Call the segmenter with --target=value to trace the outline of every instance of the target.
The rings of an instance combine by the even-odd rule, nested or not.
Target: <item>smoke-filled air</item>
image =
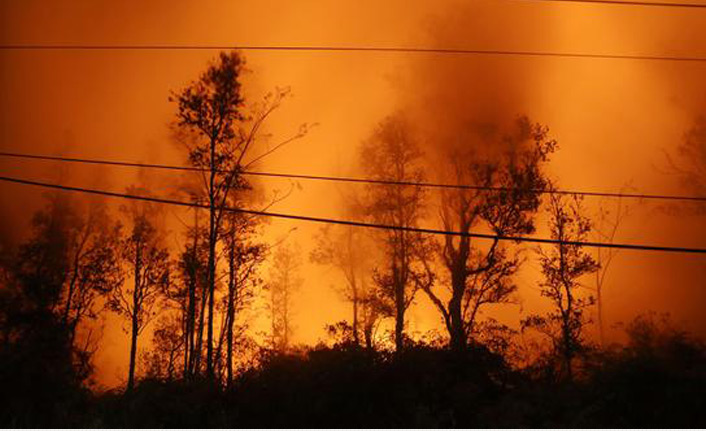
[[[285,1],[28,1],[0,2],[0,392],[0,422],[4,427],[153,428],[351,428],[706,427],[706,79],[706,3],[646,0]]]

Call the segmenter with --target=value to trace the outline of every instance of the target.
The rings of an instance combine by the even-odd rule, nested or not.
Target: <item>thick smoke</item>
[[[425,54],[411,59],[397,84],[404,111],[416,121],[433,179],[445,179],[445,159],[460,148],[472,148],[478,154],[492,154],[517,117],[523,115],[550,128],[550,137],[558,139],[559,146],[548,172],[561,188],[619,192],[629,186],[642,192],[684,194],[690,191],[679,187],[679,175],[666,175],[667,154],[676,154],[686,132],[695,127],[697,118],[704,115],[706,88],[703,79],[704,64],[694,63],[585,60],[486,55],[474,56]],[[491,2],[463,2],[436,14],[427,20],[428,45],[450,48],[524,50],[698,56],[706,52],[705,38],[689,36],[689,32],[706,24],[703,19],[685,13],[649,10],[558,6],[554,8],[502,8]],[[608,326],[629,320],[646,309],[671,313],[683,326],[702,334],[706,331],[706,321],[693,304],[702,302],[703,267],[693,256],[640,253],[619,253],[608,273],[604,297]],[[622,221],[614,242],[701,246],[706,245],[706,230],[703,218],[668,215],[651,202],[588,199],[584,206],[597,223],[601,210],[614,214],[620,204],[629,207],[628,216]],[[524,309],[541,309],[546,302],[535,293],[539,275],[530,263],[520,282]],[[539,216],[537,236],[546,236],[545,220]],[[585,37],[600,28],[602,38]],[[664,23],[659,32],[653,32],[657,21]],[[593,287],[593,279],[584,282]]]

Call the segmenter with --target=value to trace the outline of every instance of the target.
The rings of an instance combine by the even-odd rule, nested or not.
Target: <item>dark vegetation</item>
[[[424,187],[374,184],[346,196],[342,215],[397,228],[371,232],[329,226],[322,230],[309,257],[312,262],[334,268],[343,282],[335,287],[350,306],[350,319],[329,325],[330,343],[311,347],[293,347],[293,300],[303,283],[301,249],[282,241],[268,245],[261,234],[267,222],[247,214],[228,211],[229,207],[267,208],[287,195],[265,196],[241,174],[273,151],[307,133],[307,126],[277,143],[261,129],[288,94],[279,89],[259,103],[247,104],[239,90],[243,59],[235,53],[221,55],[199,79],[171,97],[178,107],[173,136],[188,150],[184,157],[199,171],[180,185],[185,197],[208,208],[194,212],[193,222],[185,225],[181,250],[168,248],[161,207],[132,201],[113,213],[102,200],[80,200],[54,193],[34,218],[32,234],[18,247],[0,248],[0,425],[13,427],[706,427],[706,349],[702,343],[650,313],[626,325],[627,343],[598,347],[587,335],[595,300],[583,281],[601,269],[601,262],[577,242],[590,238],[594,225],[577,198],[536,192],[554,187],[544,168],[558,147],[546,128],[522,116],[508,126],[474,128],[442,157],[444,181],[495,188],[493,194],[471,189],[447,189],[435,200]],[[383,119],[360,149],[360,164],[369,179],[418,182],[435,173],[422,153],[414,127],[402,112]],[[91,391],[92,359],[100,340],[98,319],[107,312],[122,319],[131,346],[125,387],[105,392]],[[483,314],[489,305],[516,302],[519,268],[533,256],[539,262],[543,276],[538,286],[550,309],[543,314],[527,313],[520,329],[535,342],[526,345],[518,332]],[[437,222],[446,230],[466,233],[487,232],[497,236],[521,236],[535,233],[537,214],[545,210],[550,237],[558,242],[532,251],[514,242],[449,235],[433,237],[408,230],[431,220],[430,207],[439,207]],[[415,340],[407,332],[408,308],[422,295],[438,311],[441,331],[432,341]],[[272,331],[261,341],[252,338],[249,317],[256,297],[266,298]],[[133,187],[132,194],[147,194],[149,187]],[[274,263],[266,275],[261,268],[267,259]],[[140,336],[150,326],[151,344]]]
[[[650,320],[639,319],[630,326],[630,340],[628,346],[596,353],[586,361],[582,377],[570,382],[558,380],[551,360],[527,369],[515,369],[482,346],[472,346],[462,356],[448,349],[419,345],[411,346],[400,355],[365,350],[350,344],[331,347],[318,347],[299,353],[265,355],[260,365],[239,375],[229,389],[205,380],[192,381],[145,378],[129,394],[118,391],[95,395],[82,388],[69,363],[68,351],[52,349],[46,338],[32,348],[28,341],[2,353],[4,405],[2,419],[5,426],[168,427],[481,427],[689,427],[706,425],[706,414],[702,409],[706,394],[706,350],[682,333],[670,331]]]

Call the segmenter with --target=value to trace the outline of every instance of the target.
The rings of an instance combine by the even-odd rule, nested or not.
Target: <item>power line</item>
[[[706,4],[686,3],[657,2],[637,1],[625,0],[627,1],[615,0],[518,0],[521,1],[542,2],[565,3],[605,4],[609,5],[630,6],[659,7],[690,8],[706,8]]]
[[[529,237],[496,235],[425,228],[398,226],[343,220],[278,213],[229,207],[222,207],[226,211],[254,215],[303,221],[378,229],[438,235],[449,235],[491,240],[559,245],[557,244],[591,247],[648,251],[670,252],[700,254],[706,254],[706,249],[702,248],[671,247],[634,244],[608,243],[581,241],[562,241],[553,239]],[[0,181],[4,181],[18,184],[29,185],[60,190],[127,199],[138,200],[156,203],[205,209],[210,209],[208,205],[154,197],[144,196],[56,184],[51,184],[24,179],[0,176]]]
[[[452,55],[476,55],[537,57],[607,59],[650,61],[696,62],[706,62],[706,57],[665,56],[653,55],[636,55],[560,52],[508,50],[489,50],[453,48],[405,47],[342,46],[298,46],[240,45],[113,45],[68,44],[0,44],[0,50],[11,51],[63,51],[67,50],[80,51],[129,51],[181,50],[186,51],[209,50],[277,51],[292,52],[298,51],[317,52],[348,52],[401,53]]]
[[[595,192],[572,190],[517,189],[505,187],[489,186],[465,185],[408,181],[381,180],[349,177],[309,175],[301,174],[243,171],[242,175],[322,181],[386,185],[423,187],[427,188],[460,189],[496,192],[503,192],[522,191],[540,194],[575,195],[579,196],[640,199],[651,200],[678,200],[683,201],[706,202],[706,196],[667,195],[653,194]],[[198,172],[208,172],[208,169],[193,167],[120,161],[39,155],[9,152],[0,152],[0,156],[26,159],[115,166],[159,169],[168,170]]]

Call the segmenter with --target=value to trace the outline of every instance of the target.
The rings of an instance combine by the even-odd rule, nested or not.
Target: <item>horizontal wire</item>
[[[450,236],[457,236],[501,241],[524,242],[542,244],[564,245],[633,250],[697,254],[706,254],[706,248],[694,248],[615,243],[607,243],[583,241],[563,241],[552,239],[531,237],[511,236],[464,232],[425,228],[402,226],[387,225],[372,223],[288,214],[228,207],[222,207],[223,211],[241,213],[253,215],[321,223],[387,230],[391,230],[427,234]],[[209,209],[209,205],[182,201],[101,190],[47,183],[12,177],[0,176],[1,181],[66,191],[77,192],[119,198],[136,200],[194,208]]]
[[[536,2],[540,3],[545,2],[553,3],[600,4],[610,5],[629,6],[654,7],[692,8],[698,8],[696,9],[706,8],[706,4],[690,3],[679,3],[663,2],[661,1],[657,2],[639,1],[627,0],[623,1],[619,0],[516,0],[514,1]]]
[[[652,200],[673,200],[706,202],[706,197],[702,196],[670,195],[626,193],[595,192],[572,190],[523,189],[491,186],[464,185],[407,181],[381,180],[349,177],[327,176],[249,171],[242,171],[242,175],[296,179],[386,185],[423,187],[428,188],[437,188],[460,189],[495,192],[510,192],[519,191],[540,194],[572,195],[594,197],[626,198]],[[0,157],[8,157],[49,161],[103,165],[183,171],[200,172],[209,172],[206,168],[120,161],[41,155],[10,152],[0,152]],[[226,171],[217,170],[218,174]]]
[[[413,53],[421,54],[466,55],[515,56],[540,57],[604,59],[639,60],[645,61],[702,62],[706,62],[706,57],[612,54],[534,51],[508,50],[491,50],[452,48],[409,47],[340,46],[286,46],[250,45],[163,45],[159,44],[153,45],[142,44],[128,45],[59,44],[1,44],[0,50],[11,51],[63,51],[67,50],[84,51],[134,51],[179,50],[185,51],[208,50],[280,51],[337,52]]]

